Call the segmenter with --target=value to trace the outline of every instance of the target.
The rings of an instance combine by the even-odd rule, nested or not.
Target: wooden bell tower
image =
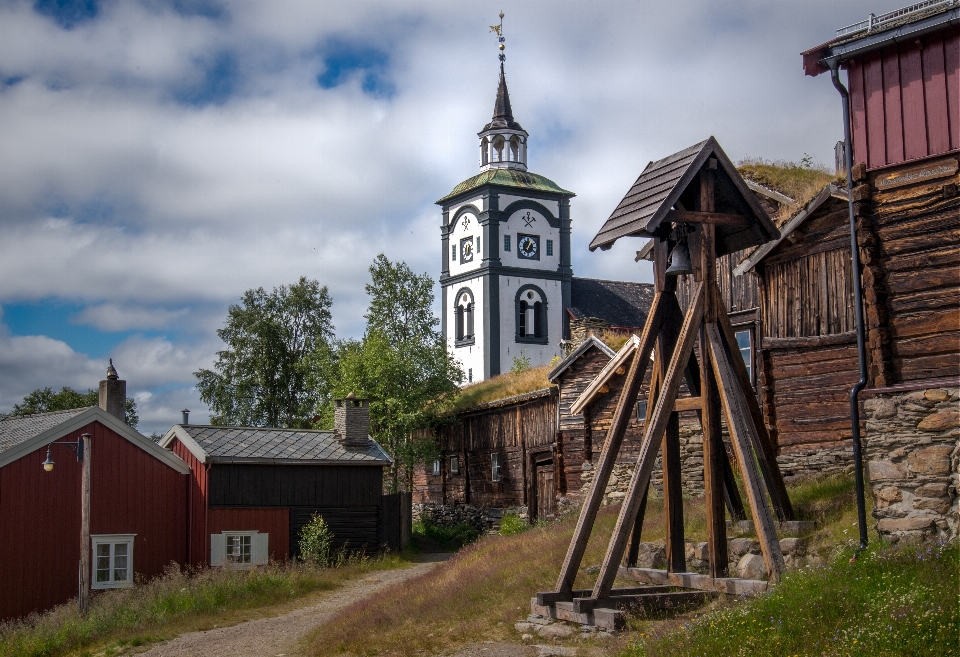
[[[751,514],[771,581],[776,581],[785,569],[773,516],[784,522],[794,518],[774,449],[768,434],[716,282],[716,257],[778,238],[779,232],[713,137],[647,167],[589,246],[606,250],[621,236],[652,237],[656,295],[628,372],[597,467],[554,591],[538,593],[532,604],[534,612],[580,623],[615,628],[623,624],[623,607],[639,605],[655,609],[698,602],[709,592],[744,593],[767,583],[727,577],[725,502],[735,517],[742,508],[721,437],[721,417],[725,421],[745,488]],[[574,582],[654,349],[657,353],[652,372],[645,431],[632,478],[593,590],[573,591]],[[697,410],[702,428],[709,563],[709,575],[685,572],[679,431],[677,411]],[[666,536],[667,571],[651,571],[635,568],[651,474],[661,445]],[[690,299],[685,315],[676,297],[677,271],[692,277]],[[612,589],[617,574],[664,586]],[[693,397],[677,402],[682,376]],[[671,591],[677,585],[695,591]]]

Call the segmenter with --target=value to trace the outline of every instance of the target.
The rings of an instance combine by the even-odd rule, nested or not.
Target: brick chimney
[[[344,398],[335,400],[334,432],[338,440],[347,448],[366,449],[369,443],[369,400],[358,399],[352,391]]]
[[[126,406],[126,381],[120,380],[117,372],[112,363],[112,357],[107,370],[106,380],[100,381],[99,388],[99,407],[108,413],[118,418],[121,422],[125,422]]]

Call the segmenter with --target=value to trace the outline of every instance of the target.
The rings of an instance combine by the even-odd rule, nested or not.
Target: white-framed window
[[[451,456],[449,459],[449,470],[451,474],[459,474],[459,461],[458,456]]]
[[[441,473],[441,463],[439,459],[435,459],[433,463],[432,472],[433,475],[440,475]]]
[[[133,586],[133,551],[135,534],[111,534],[109,535],[92,535],[91,540],[93,557],[92,561],[91,586],[94,589],[120,588]]]
[[[269,560],[269,534],[256,531],[224,531],[219,534],[211,534],[211,566],[222,566],[230,568],[247,568],[257,565],[266,565]]]
[[[491,453],[491,476],[493,482],[499,482],[501,479],[501,466],[499,457],[499,453]]]

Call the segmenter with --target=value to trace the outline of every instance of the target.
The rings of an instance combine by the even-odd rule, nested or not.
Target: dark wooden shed
[[[316,514],[321,515],[332,530],[334,548],[378,550],[382,544],[394,542],[383,532],[382,471],[392,460],[376,442],[368,438],[364,447],[346,445],[335,432],[291,429],[189,425],[174,425],[159,443],[191,464],[190,512],[191,534],[189,561],[195,564],[219,565],[232,558],[231,551],[237,543],[250,550],[249,558],[244,554],[245,563],[264,563],[270,558],[281,560],[298,555],[299,530]]]

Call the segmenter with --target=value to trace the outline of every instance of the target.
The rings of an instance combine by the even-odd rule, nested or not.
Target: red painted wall
[[[206,537],[209,551],[209,535],[218,534],[224,531],[256,531],[269,534],[268,544],[271,559],[282,561],[287,560],[290,554],[289,537],[289,508],[210,508],[209,513],[209,530]]]
[[[4,538],[4,556],[0,561],[0,618],[21,616],[66,602],[77,595],[77,575],[80,552],[81,465],[67,447],[53,447],[55,470],[47,474],[41,466],[47,453],[45,447],[0,468],[0,533]],[[91,534],[136,533],[133,565],[136,576],[151,577],[161,574],[165,566],[172,561],[185,564],[187,547],[187,477],[97,421],[61,438],[57,442],[76,441],[82,433],[92,433]]]
[[[205,464],[201,463],[178,439],[174,439],[170,445],[171,451],[181,458],[191,469],[189,477],[187,500],[189,534],[187,562],[197,567],[204,567],[209,565],[209,555],[210,547],[207,529],[207,519],[208,509],[207,505],[208,475]]]
[[[942,154],[960,149],[960,29],[952,28],[916,41],[900,44],[847,62],[851,100],[851,114],[854,161],[867,163],[868,168],[873,169]]]

